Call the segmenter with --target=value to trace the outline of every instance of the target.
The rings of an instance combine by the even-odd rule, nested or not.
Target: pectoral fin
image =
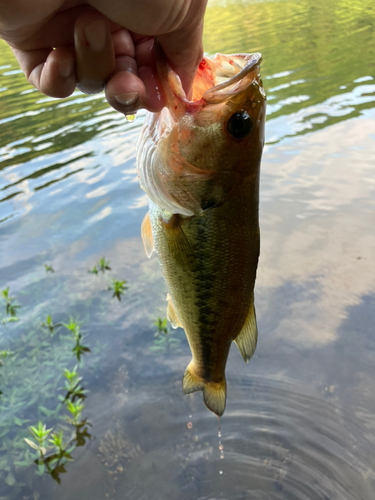
[[[153,236],[152,235],[151,224],[149,212],[148,211],[144,218],[141,227],[141,234],[144,246],[145,251],[148,258],[150,258],[154,250]]]
[[[186,394],[201,390],[203,391],[203,399],[207,408],[219,417],[224,413],[226,402],[226,382],[225,377],[219,382],[208,382],[197,376],[194,371],[193,360],[188,366],[185,372],[183,380],[183,392]]]
[[[179,327],[183,328],[179,318],[178,317],[173,305],[173,304],[170,296],[168,292],[167,297],[168,304],[167,309],[167,317],[171,324],[174,329],[178,328]]]
[[[257,335],[258,337],[255,311],[254,304],[252,303],[247,317],[241,331],[238,335],[234,340],[237,345],[240,352],[245,362],[248,363],[255,351],[257,343]]]
[[[167,221],[161,218],[161,223],[163,224],[170,257],[174,260],[175,264],[185,268],[189,268],[194,257],[193,249],[184,231],[181,226],[179,214],[175,214]]]

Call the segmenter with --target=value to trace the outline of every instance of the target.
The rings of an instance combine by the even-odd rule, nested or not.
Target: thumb
[[[159,41],[163,50],[173,69],[179,76],[186,94],[190,91],[197,68],[203,56],[202,36],[203,30],[203,21],[207,0],[197,0],[191,2],[190,8],[180,26],[172,32],[158,36]]]

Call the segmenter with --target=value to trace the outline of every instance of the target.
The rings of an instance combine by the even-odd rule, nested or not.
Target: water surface
[[[9,286],[20,321],[0,326],[0,349],[14,353],[2,361],[0,376],[0,500],[43,499],[157,499],[372,500],[375,496],[375,335],[375,25],[375,9],[373,1],[313,0],[264,2],[212,0],[206,16],[204,43],[207,54],[260,51],[263,55],[262,73],[268,97],[267,124],[260,193],[261,255],[255,292],[260,343],[248,366],[233,345],[227,367],[228,399],[219,439],[216,418],[205,409],[200,393],[184,397],[180,381],[191,354],[182,329],[175,330],[169,343],[154,338],[156,318],[166,315],[166,289],[156,259],[145,258],[139,228],[147,207],[147,198],[138,185],[135,170],[135,145],[143,114],[132,124],[108,107],[103,96],[84,96],[77,92],[67,100],[46,98],[28,85],[5,45],[0,43],[0,291]],[[62,326],[54,335],[40,325],[50,313],[54,323],[80,320],[90,353],[84,354],[78,368],[87,396],[82,414],[88,434],[59,475],[60,485],[47,474],[40,476],[25,438],[32,438],[28,428],[41,420],[48,428],[63,429],[67,441],[74,429],[63,419],[67,412],[57,396],[65,395],[63,369],[72,370],[76,364],[72,334]],[[108,290],[112,278],[126,280],[128,288],[119,302]],[[112,269],[98,275],[87,273],[103,255]],[[51,265],[56,272],[47,272],[44,264]],[[2,302],[0,320],[6,316]]]

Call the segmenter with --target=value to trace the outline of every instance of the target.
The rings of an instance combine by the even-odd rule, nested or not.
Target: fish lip
[[[224,91],[242,80],[251,72],[259,68],[262,58],[261,53],[247,54],[233,54],[229,56],[218,53],[210,60],[215,63],[221,58],[226,61],[228,58],[246,61],[244,67],[237,73],[223,82],[207,89],[199,100],[192,101],[187,98],[178,76],[169,66],[165,55],[162,49],[159,41],[155,38],[155,50],[157,70],[166,98],[167,103],[167,107],[174,121],[178,121],[178,117],[182,113],[192,113],[210,104],[215,104],[226,101],[231,97],[236,94],[236,91]],[[256,80],[256,75],[253,80],[248,82],[240,91],[242,92]]]
[[[262,60],[262,56],[259,52],[252,54],[235,54],[230,57],[237,58],[243,58],[246,62],[245,66],[235,75],[221,84],[216,85],[205,92],[202,99],[209,104],[221,102],[227,99],[233,95],[233,92],[221,92],[224,90],[238,82],[244,79],[249,73],[253,71],[258,67],[259,67]],[[223,56],[220,54],[216,54],[213,60],[214,60],[218,57]],[[246,86],[246,88],[251,85],[255,78]],[[217,94],[221,97],[218,100]]]

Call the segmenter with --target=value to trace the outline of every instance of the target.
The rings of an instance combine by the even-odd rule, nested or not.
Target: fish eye
[[[243,112],[238,112],[233,114],[229,119],[227,123],[227,129],[230,134],[235,138],[239,139],[245,137],[252,129],[253,125],[251,119],[249,115],[246,111],[241,111]]]

